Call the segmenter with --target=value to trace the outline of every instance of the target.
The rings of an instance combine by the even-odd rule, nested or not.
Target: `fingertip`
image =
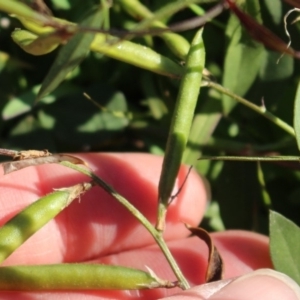
[[[45,251],[40,255],[40,262],[50,262],[50,256],[45,253],[51,250],[51,262],[69,261],[78,261],[140,247],[154,244],[154,239],[129,211],[127,210],[110,195],[100,188],[96,187],[81,197],[80,201],[75,201],[54,220],[48,223],[43,229],[48,241],[41,239]],[[162,157],[146,154],[125,154],[90,153],[75,155],[86,161],[92,170],[120,194],[131,202],[153,225],[156,221],[158,196],[157,190],[162,164]],[[2,192],[0,196],[0,205],[6,205],[5,195],[12,199],[4,212],[10,216],[14,213],[40,197],[58,188],[70,186],[91,179],[84,175],[57,164],[50,164],[31,167],[6,175],[2,183]],[[164,234],[165,240],[175,240],[189,235],[189,231],[184,226],[184,222],[194,225],[199,223],[203,215],[206,204],[206,194],[204,184],[196,173],[192,172],[176,199],[170,205],[167,217],[167,228]],[[20,251],[27,252],[30,247],[35,248],[35,244],[41,236],[39,231],[28,241],[27,245],[12,255],[11,260],[15,262],[24,261],[20,256]],[[182,186],[188,172],[188,167],[182,166],[176,183],[175,192]],[[60,247],[53,247],[56,242]],[[35,258],[31,255],[30,263]]]
[[[270,269],[260,269],[236,278],[223,280],[197,286],[170,297],[163,299],[168,300],[186,299],[190,300],[194,299],[209,300],[241,300],[239,299],[248,300],[272,300],[276,299],[293,300],[300,300],[300,288],[296,282],[284,274]]]
[[[233,280],[228,284],[207,299],[214,300],[221,300],[219,299],[228,300],[226,299],[235,300],[240,300],[238,299],[249,300],[255,299],[258,300],[271,300],[275,299],[296,300],[300,300],[300,289],[296,282],[289,277],[282,273],[269,269],[260,269],[255,271],[237,278]]]

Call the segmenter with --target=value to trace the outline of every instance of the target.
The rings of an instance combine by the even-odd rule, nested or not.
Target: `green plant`
[[[279,211],[300,224],[294,208],[299,206],[299,175],[294,171],[266,164],[257,169],[253,164],[212,161],[196,161],[199,157],[223,153],[260,155],[298,155],[296,140],[299,146],[299,132],[297,80],[298,65],[292,60],[299,55],[272,37],[269,32],[255,24],[261,23],[262,19],[275,30],[279,30],[286,8],[281,1],[243,1],[244,10],[256,19],[257,23],[243,14],[231,3],[231,8],[235,15],[222,15],[204,29],[203,36],[206,52],[206,75],[202,81],[201,96],[199,92],[204,64],[204,51],[201,32],[172,33],[165,29],[167,22],[174,13],[183,8],[188,8],[177,17],[182,21],[194,14],[203,14],[203,10],[194,4],[202,1],[153,2],[152,7],[148,8],[138,1],[117,0],[111,8],[108,2],[103,0],[100,7],[82,21],[78,21],[96,2],[90,1],[83,10],[82,4],[71,6],[67,0],[64,7],[57,1],[51,1],[52,7],[63,15],[63,19],[54,19],[50,16],[37,13],[18,1],[0,1],[0,10],[17,15],[17,19],[9,19],[15,27],[24,26],[27,31],[19,30],[12,33],[13,40],[24,50],[34,55],[50,53],[60,45],[64,43],[47,74],[48,60],[53,60],[53,54],[41,59],[39,65],[10,42],[6,53],[2,52],[2,76],[15,79],[3,89],[1,110],[4,121],[2,125],[3,148],[48,148],[57,152],[85,150],[120,150],[125,151],[140,150],[160,154],[164,152],[165,141],[169,135],[162,175],[159,187],[160,203],[156,231],[135,210],[134,215],[151,231],[170,261],[182,287],[187,288],[187,283],[161,240],[164,218],[180,163],[194,164],[198,172],[206,175],[212,184],[214,205],[221,211],[221,218],[217,210],[208,212],[205,226],[210,229],[234,228],[253,229],[266,234],[269,207]],[[275,64],[281,55],[265,49],[258,40],[276,51],[276,43],[291,56],[285,55]],[[248,32],[252,25],[265,34],[251,37],[241,24],[242,20]],[[80,96],[83,91],[98,105],[99,111]],[[112,25],[130,30],[127,32],[108,29]],[[137,25],[128,14],[144,21]],[[129,67],[130,64],[149,71],[145,72]],[[237,106],[235,100],[247,106],[257,114],[242,106]],[[288,124],[292,122],[295,97],[294,128]],[[8,39],[9,32],[3,29],[3,39]],[[156,33],[165,45],[151,35]],[[196,36],[190,47],[188,40],[192,40],[192,36]],[[132,84],[136,80],[140,80],[140,86]],[[112,61],[106,57],[121,61],[127,64]],[[25,67],[21,72],[15,65]],[[223,55],[223,47],[227,47],[225,57]],[[282,197],[288,199],[287,203],[282,203]],[[34,72],[30,68],[32,62],[35,67]],[[282,189],[278,187],[279,180],[283,185]],[[255,99],[255,104],[245,99]],[[72,14],[78,17],[71,21]],[[173,100],[178,93],[177,103]],[[261,115],[275,124],[264,120]],[[18,53],[17,60],[12,53]],[[126,76],[129,69],[132,76]],[[157,135],[157,127],[162,129]],[[254,193],[244,193],[247,189]],[[126,206],[127,202],[119,199]],[[142,107],[140,99],[144,99]]]

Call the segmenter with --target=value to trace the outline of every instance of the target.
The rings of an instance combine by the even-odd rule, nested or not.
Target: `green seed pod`
[[[26,52],[30,54],[38,56],[39,55],[44,55],[49,53],[56,49],[63,41],[63,39],[56,34],[55,33],[51,33],[46,35],[40,36],[38,36],[26,30],[22,30],[16,29],[18,30],[13,31],[11,36],[15,43],[19,46]]]
[[[27,19],[32,20],[35,22],[38,22],[42,24],[50,21],[52,20],[48,17],[32,9],[27,5],[18,1],[7,0],[5,1],[0,1],[0,10],[3,11],[7,12],[9,14],[20,16]]]
[[[90,47],[91,51],[99,52],[110,57],[159,74],[176,78],[180,77],[183,73],[183,68],[178,64],[167,57],[161,55],[150,48],[129,41],[123,40],[101,33],[97,33]],[[39,35],[44,34],[49,34],[54,31],[49,27],[42,27],[33,22],[28,21],[20,18],[20,20],[26,28],[30,30],[35,34]],[[53,19],[63,25],[67,25],[71,26],[75,24],[59,19]]]
[[[205,58],[205,51],[202,36],[202,28],[196,34],[190,48],[187,58],[185,69],[185,73],[182,78],[177,99],[169,134],[167,143],[159,185],[159,199],[158,218],[156,226],[158,230],[163,230],[166,211],[180,166],[183,154],[188,138],[199,94],[204,66]]]
[[[190,46],[188,41],[180,35],[172,32],[166,32],[158,35],[162,38],[171,51],[178,57],[181,59],[185,59],[188,52]],[[135,0],[120,0],[116,1],[128,12],[127,13],[138,19],[151,19],[154,15],[150,10],[139,1]],[[160,28],[168,28],[165,24],[159,21],[156,21],[150,26],[155,29]]]
[[[45,26],[39,23],[33,22],[28,19],[22,18],[22,17],[18,15],[14,16],[21,22],[26,29],[40,36],[52,33],[55,31],[54,27],[52,26]],[[50,19],[54,21],[57,26],[55,28],[60,28],[60,27],[68,25],[75,28],[76,24],[63,19],[55,18],[54,17]]]
[[[179,65],[170,59],[156,52],[150,48],[145,46],[134,43],[129,41],[112,38],[110,41],[108,36],[103,34],[97,34],[95,38],[90,47],[91,50],[102,53],[108,56],[116,59],[136,66],[159,74],[168,76],[173,77],[181,77],[183,72],[183,68]]]
[[[81,194],[92,187],[92,183],[82,183],[84,184],[79,184],[72,187],[58,190],[42,198],[28,206],[0,228],[0,262],[2,262],[32,235],[57,215],[75,199]]]
[[[152,271],[148,273],[140,270],[116,266],[96,264],[60,264],[56,265],[26,266],[0,267],[0,290],[36,291],[55,290],[84,290],[115,289],[143,289],[163,287],[175,287],[174,283],[164,280],[159,279]]]

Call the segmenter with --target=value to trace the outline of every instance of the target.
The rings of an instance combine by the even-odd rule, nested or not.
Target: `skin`
[[[203,180],[192,172],[179,195],[169,207],[165,237],[171,250],[192,287],[190,290],[170,289],[143,290],[137,291],[112,291],[20,292],[0,292],[0,299],[115,299],[226,299],[248,299],[300,299],[299,287],[290,279],[284,275],[271,270],[272,266],[269,256],[267,237],[250,232],[240,231],[228,231],[212,234],[214,242],[222,256],[225,264],[224,281],[203,285],[207,261],[207,250],[205,244],[196,237],[191,237],[183,224],[184,222],[196,227],[202,219],[207,203],[207,192]],[[123,207],[98,187],[87,193],[65,210],[28,240],[5,261],[2,265],[49,264],[67,262],[92,262],[119,265],[147,270],[145,266],[149,267],[161,278],[175,280],[171,269],[150,235]],[[121,194],[131,201],[154,224],[156,220],[157,186],[163,158],[145,154],[86,154],[78,156],[86,161],[95,173],[111,185]],[[65,187],[88,180],[85,176],[58,165],[53,164],[27,168],[1,177],[0,203],[1,207],[0,224],[4,223],[21,209],[33,201],[57,188]],[[180,170],[174,193],[181,186],[188,169],[183,166]]]

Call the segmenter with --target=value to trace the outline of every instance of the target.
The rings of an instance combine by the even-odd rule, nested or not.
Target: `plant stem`
[[[204,157],[200,157],[199,160],[209,160],[228,161],[275,161],[298,161],[298,163],[300,159],[299,156],[202,156]]]
[[[113,197],[126,208],[127,208],[132,215],[144,226],[153,237],[160,248],[164,254],[171,267],[179,282],[182,289],[186,289],[190,287],[187,281],[181,271],[175,260],[167,246],[160,232],[155,229],[154,227],[143,214],[126,199],[123,197],[115,190],[109,185],[91,171],[82,167],[78,166],[66,161],[59,163],[66,167],[70,168],[86,175],[93,179],[94,182],[105,190],[109,194]]]
[[[294,137],[295,137],[295,132],[292,126],[289,125],[285,122],[268,111],[264,105],[260,106],[254,104],[244,98],[241,97],[235,94],[229,90],[220,85],[216,83],[211,81],[203,80],[203,86],[211,87],[212,88],[222,93],[223,94],[227,95],[235,100],[251,109],[264,117],[269,120],[273,123],[281,128]]]

